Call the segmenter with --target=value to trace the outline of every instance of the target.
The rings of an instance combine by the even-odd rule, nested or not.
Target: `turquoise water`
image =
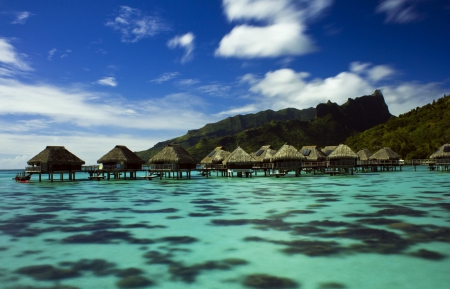
[[[359,173],[352,176],[303,175],[296,179],[292,174],[280,179],[271,177],[235,178],[213,177],[206,179],[193,173],[192,180],[134,180],[84,181],[85,174],[79,173],[76,182],[38,182],[35,175],[29,183],[14,183],[14,171],[0,171],[0,288],[242,288],[367,288],[449,288],[450,278],[450,174],[406,167],[402,172]]]

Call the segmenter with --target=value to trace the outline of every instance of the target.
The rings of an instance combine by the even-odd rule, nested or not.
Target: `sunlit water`
[[[297,178],[292,175],[280,178],[258,176],[251,178],[200,177],[193,173],[192,179],[86,181],[83,173],[77,174],[77,181],[50,182],[44,178],[40,184],[35,175],[29,183],[14,183],[14,171],[0,171],[0,288],[242,288],[374,288],[450,288],[450,173],[430,171],[423,167],[415,171],[406,166],[402,172],[359,173],[352,176],[303,175]]]

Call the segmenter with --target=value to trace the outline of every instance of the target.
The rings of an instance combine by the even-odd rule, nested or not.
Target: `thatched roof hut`
[[[276,152],[276,150],[270,145],[267,145],[263,146],[256,152],[249,154],[258,162],[262,162],[260,163],[266,162],[270,162],[271,160],[271,159]]]
[[[226,158],[222,163],[228,167],[230,168],[233,167],[247,167],[251,168],[252,166],[256,161],[255,159],[246,152],[240,147],[238,147],[228,156]]]
[[[328,156],[328,159],[332,160],[339,159],[358,159],[359,157],[351,148],[344,144],[340,144],[337,148],[332,151]]]
[[[314,146],[304,146],[300,149],[300,153],[305,157],[307,161],[314,162],[321,161],[325,161],[327,156],[316,146],[312,145]]]
[[[275,153],[271,160],[274,162],[285,161],[299,161],[307,159],[294,147],[286,143]]]
[[[438,150],[429,157],[432,159],[450,159],[450,143],[448,143],[443,145],[442,145]]]
[[[120,145],[116,145],[113,149],[103,156],[97,161],[98,164],[109,165],[124,165],[124,169],[140,169],[145,162],[145,161],[138,156],[126,147],[127,146]]]
[[[323,153],[327,156],[331,154],[338,146],[325,146],[322,150]]]
[[[230,152],[226,150],[223,146],[218,146],[208,155],[199,162],[202,164],[222,164],[222,163],[229,154],[230,156]]]
[[[368,161],[372,155],[372,153],[367,149],[363,149],[359,151],[358,150],[357,155],[358,155],[360,160],[363,161]]]
[[[198,163],[197,159],[188,153],[184,148],[177,144],[169,144],[149,160],[149,164],[172,164],[194,166]]]
[[[69,151],[63,146],[47,146],[45,149],[28,161],[28,165],[37,166],[41,166],[41,172],[67,171],[81,170],[81,166],[86,163],[85,162]]]
[[[402,157],[397,153],[393,151],[393,150],[388,147],[383,147],[372,155],[370,158],[370,160],[398,160]]]

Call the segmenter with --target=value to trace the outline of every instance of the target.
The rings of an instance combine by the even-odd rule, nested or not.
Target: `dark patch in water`
[[[128,276],[116,282],[116,285],[120,288],[140,288],[154,285],[153,281],[142,276],[136,275],[138,276]]]
[[[17,269],[15,272],[16,273],[30,277],[36,280],[58,280],[77,277],[79,276],[79,273],[73,269],[57,268],[51,265],[35,265],[31,266],[28,266]]]
[[[306,214],[311,214],[315,213],[315,211],[309,210],[291,210],[284,213],[275,214],[268,217],[271,219],[282,219],[286,217],[293,216],[291,215]]]
[[[190,202],[190,203],[199,204],[211,204],[216,202],[212,200],[202,199],[196,199],[191,201]]]
[[[171,236],[167,237],[164,237],[156,240],[159,242],[168,242],[172,244],[188,244],[193,243],[198,241],[197,239],[189,236]]]
[[[433,251],[424,249],[420,249],[416,251],[409,254],[412,256],[417,257],[429,260],[433,260],[438,261],[446,258],[446,255]]]
[[[338,221],[334,221],[325,220],[321,221],[310,221],[309,224],[313,226],[318,226],[331,227],[335,227],[348,226],[351,224],[344,222]]]
[[[173,208],[165,208],[167,209],[151,210],[130,210],[134,213],[152,214],[159,213],[174,213],[178,211],[177,209]]]
[[[203,213],[189,213],[189,216],[192,217],[207,217],[214,216],[213,214]]]
[[[318,287],[318,289],[344,289],[348,287],[340,283],[334,282],[327,282],[325,283],[320,283]]]
[[[294,288],[298,288],[299,284],[293,280],[283,277],[274,276],[266,274],[252,274],[246,276],[242,284],[247,287],[266,289],[275,289]]]
[[[97,276],[104,276],[117,273],[115,269],[116,265],[115,263],[109,262],[103,259],[82,259],[76,262],[60,262],[59,265],[65,267],[70,267],[74,270],[78,272],[83,271],[89,271],[93,272]]]
[[[103,230],[105,231],[98,231],[94,232],[89,235],[80,234],[67,237],[62,240],[63,243],[76,243],[80,244],[84,243],[86,244],[90,243],[101,244],[109,244],[113,240],[126,240],[130,238],[130,232],[123,232],[109,231]]]

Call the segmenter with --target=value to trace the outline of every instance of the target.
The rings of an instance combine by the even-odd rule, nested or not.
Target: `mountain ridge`
[[[183,136],[159,143],[148,150],[136,153],[142,158],[147,160],[170,142],[176,142],[183,146],[190,153],[199,159],[201,159],[217,146],[224,146],[231,151],[238,145],[248,152],[256,151],[260,146],[269,144],[277,148],[287,142],[300,147],[304,145],[336,145],[344,141],[350,136],[387,121],[395,116],[390,114],[381,91],[377,90],[371,95],[365,95],[354,99],[349,98],[346,103],[339,105],[330,101],[319,104],[314,108],[300,110],[293,108],[289,108],[278,111],[267,110],[253,114],[230,117],[212,124],[208,124],[197,130],[191,130]]]

